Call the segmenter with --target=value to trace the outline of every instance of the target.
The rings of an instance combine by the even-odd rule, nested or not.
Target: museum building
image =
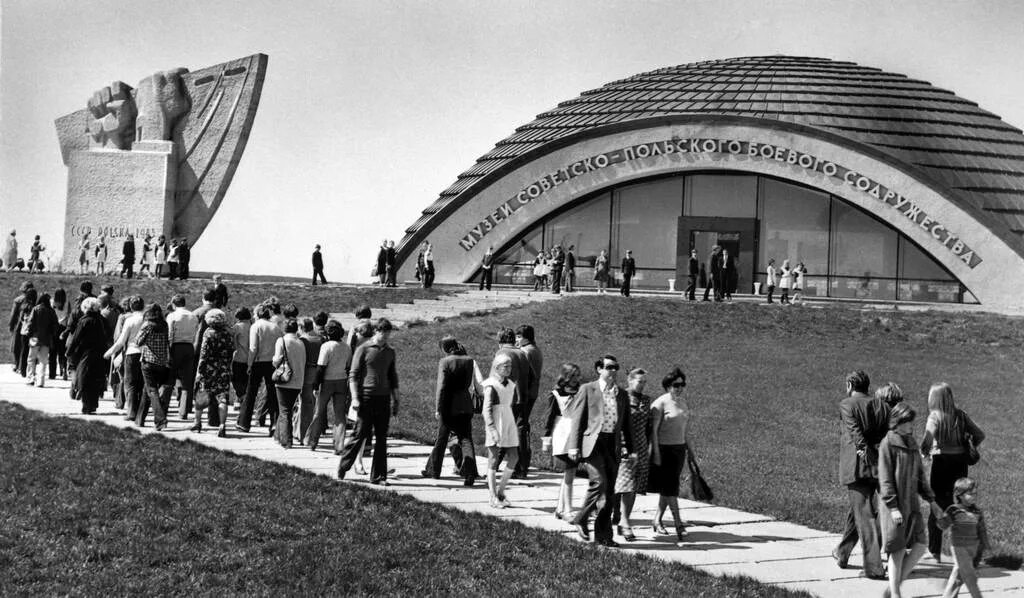
[[[575,246],[577,286],[593,286],[593,260],[605,249],[615,276],[625,250],[632,250],[638,269],[635,288],[683,288],[690,249],[696,249],[703,263],[717,244],[737,258],[739,292],[751,292],[764,280],[767,260],[805,264],[807,296],[1019,306],[1024,269],[1024,133],[966,99],[922,81],[851,63],[817,58],[767,56],[701,62],[642,73],[584,93],[539,116],[496,145],[423,211],[399,245],[400,275],[411,279],[422,242],[432,242],[438,282],[468,282],[478,276],[482,257],[490,246],[496,256],[494,283],[532,284],[533,260],[540,249]]]

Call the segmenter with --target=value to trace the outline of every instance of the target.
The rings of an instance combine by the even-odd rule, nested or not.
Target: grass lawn
[[[106,595],[420,595],[663,595],[733,597],[775,597],[803,595],[743,578],[718,578],[681,566],[596,548],[553,534],[479,514],[470,514],[426,504],[404,496],[336,482],[281,465],[219,452],[200,445],[110,428],[102,424],[47,417],[10,404],[0,403],[0,510],[4,515],[0,533],[0,594],[101,596]]]
[[[411,303],[413,299],[427,299],[451,293],[451,289],[438,288],[426,289],[415,287],[402,288],[352,287],[329,287],[295,283],[265,282],[241,283],[227,276],[224,281],[229,289],[229,317],[239,305],[253,306],[270,296],[277,296],[282,304],[295,303],[303,316],[311,316],[321,309],[331,313],[352,312],[360,305],[365,304],[373,308],[382,308],[388,303]],[[158,302],[164,307],[173,294],[184,294],[188,308],[200,307],[205,289],[212,285],[211,279],[190,278],[186,281],[135,279],[121,279],[116,276],[84,277],[74,275],[9,273],[0,276],[0,297],[4,323],[0,328],[0,347],[10,347],[10,335],[7,326],[11,303],[23,281],[31,280],[38,291],[52,294],[58,288],[64,288],[72,301],[78,296],[80,283],[90,279],[94,284],[94,293],[99,294],[101,287],[107,284],[114,285],[117,300],[132,294],[139,294],[148,302]],[[10,358],[5,352],[3,359],[8,362]]]
[[[765,514],[820,529],[840,531],[846,512],[846,494],[838,482],[839,401],[843,395],[845,373],[862,368],[872,377],[872,387],[895,380],[918,412],[918,439],[923,431],[928,386],[938,381],[951,383],[957,401],[987,433],[982,462],[970,472],[980,483],[979,503],[986,511],[997,558],[989,562],[1019,567],[1024,550],[1024,472],[1021,463],[1024,434],[1019,404],[1024,381],[1024,322],[1018,319],[982,314],[864,312],[848,307],[770,309],[763,305],[688,303],[676,299],[585,296],[407,329],[394,337],[406,406],[393,430],[415,440],[431,441],[434,433],[433,396],[439,336],[451,332],[460,338],[485,372],[496,345],[495,333],[501,325],[533,324],[546,361],[541,389],[551,389],[559,362],[577,362],[593,380],[592,361],[607,352],[617,356],[624,368],[641,365],[651,373],[648,394],[661,395],[660,377],[677,363],[688,374],[687,394],[695,416],[694,447],[719,504]],[[542,429],[544,404],[533,413],[534,431]]]

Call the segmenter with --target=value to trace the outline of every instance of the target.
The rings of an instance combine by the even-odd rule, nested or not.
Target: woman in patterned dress
[[[621,462],[614,488],[616,495],[612,518],[613,522],[618,525],[618,534],[631,543],[636,539],[632,529],[630,519],[637,494],[646,494],[648,482],[650,462],[649,455],[650,413],[651,398],[643,393],[646,382],[646,371],[640,368],[634,368],[629,371],[627,379],[633,443],[629,451],[636,454],[636,459],[625,459]]]
[[[210,410],[219,407],[220,423],[218,437],[226,437],[226,426],[228,406],[231,402],[231,394],[232,360],[234,352],[234,342],[232,334],[228,327],[227,316],[221,309],[213,308],[206,312],[204,317],[208,327],[203,335],[197,369],[199,390],[208,394]],[[202,416],[205,406],[201,407],[197,401],[195,424],[191,429],[196,432],[200,432],[202,428]]]

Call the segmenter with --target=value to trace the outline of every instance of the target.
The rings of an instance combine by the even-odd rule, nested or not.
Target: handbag
[[[967,430],[966,419],[961,411],[960,414],[960,422],[961,426],[962,442],[965,448],[965,454],[968,465],[976,465],[980,460],[980,454],[974,441],[973,435]]]
[[[691,493],[694,500],[706,502],[715,500],[712,490],[703,477],[694,457],[692,451],[687,450],[687,456],[688,466],[690,470]]]
[[[272,380],[276,383],[286,383],[290,381],[293,373],[289,361],[287,350],[287,341],[282,337],[282,345],[284,353],[284,360],[275,369],[272,375]]]
[[[195,394],[194,406],[196,410],[203,409],[207,408],[211,403],[211,392],[204,390],[198,390]]]

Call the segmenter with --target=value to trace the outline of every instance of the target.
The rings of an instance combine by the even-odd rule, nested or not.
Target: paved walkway
[[[838,536],[756,514],[680,499],[683,516],[690,524],[688,538],[683,546],[676,546],[674,536],[654,537],[650,527],[657,500],[656,495],[637,496],[634,525],[637,541],[629,544],[618,538],[625,552],[643,554],[662,560],[686,564],[716,575],[746,575],[765,582],[829,597],[858,597],[882,594],[884,583],[859,578],[860,556],[855,552],[850,569],[838,570],[829,554]],[[187,431],[192,423],[172,420],[167,429],[160,433],[169,438],[200,443],[220,450],[293,466],[328,478],[333,483],[363,484],[367,487],[406,494],[424,501],[466,511],[478,512],[576,538],[574,528],[552,516],[561,475],[532,472],[529,480],[512,482],[507,494],[514,507],[500,511],[489,507],[487,489],[480,483],[468,490],[446,469],[442,480],[423,479],[420,475],[431,447],[396,439],[389,440],[389,466],[397,469],[388,488],[370,485],[366,477],[350,472],[345,482],[335,482],[337,459],[325,441],[324,448],[314,452],[300,448],[285,450],[261,433],[244,434],[232,431],[226,439],[217,438],[215,429],[198,434]],[[134,427],[114,408],[111,400],[102,400],[96,416],[78,415],[79,404],[67,398],[67,382],[53,381],[48,389],[31,388],[5,364],[0,365],[0,399],[53,415],[100,422],[119,428]],[[905,597],[939,596],[951,566],[926,559],[906,584]],[[981,586],[986,596],[1024,596],[1024,572],[985,567],[981,572]],[[582,480],[576,480],[576,504],[580,504],[587,484]],[[137,430],[142,434],[157,434],[152,426]],[[485,459],[478,459],[482,471]]]

